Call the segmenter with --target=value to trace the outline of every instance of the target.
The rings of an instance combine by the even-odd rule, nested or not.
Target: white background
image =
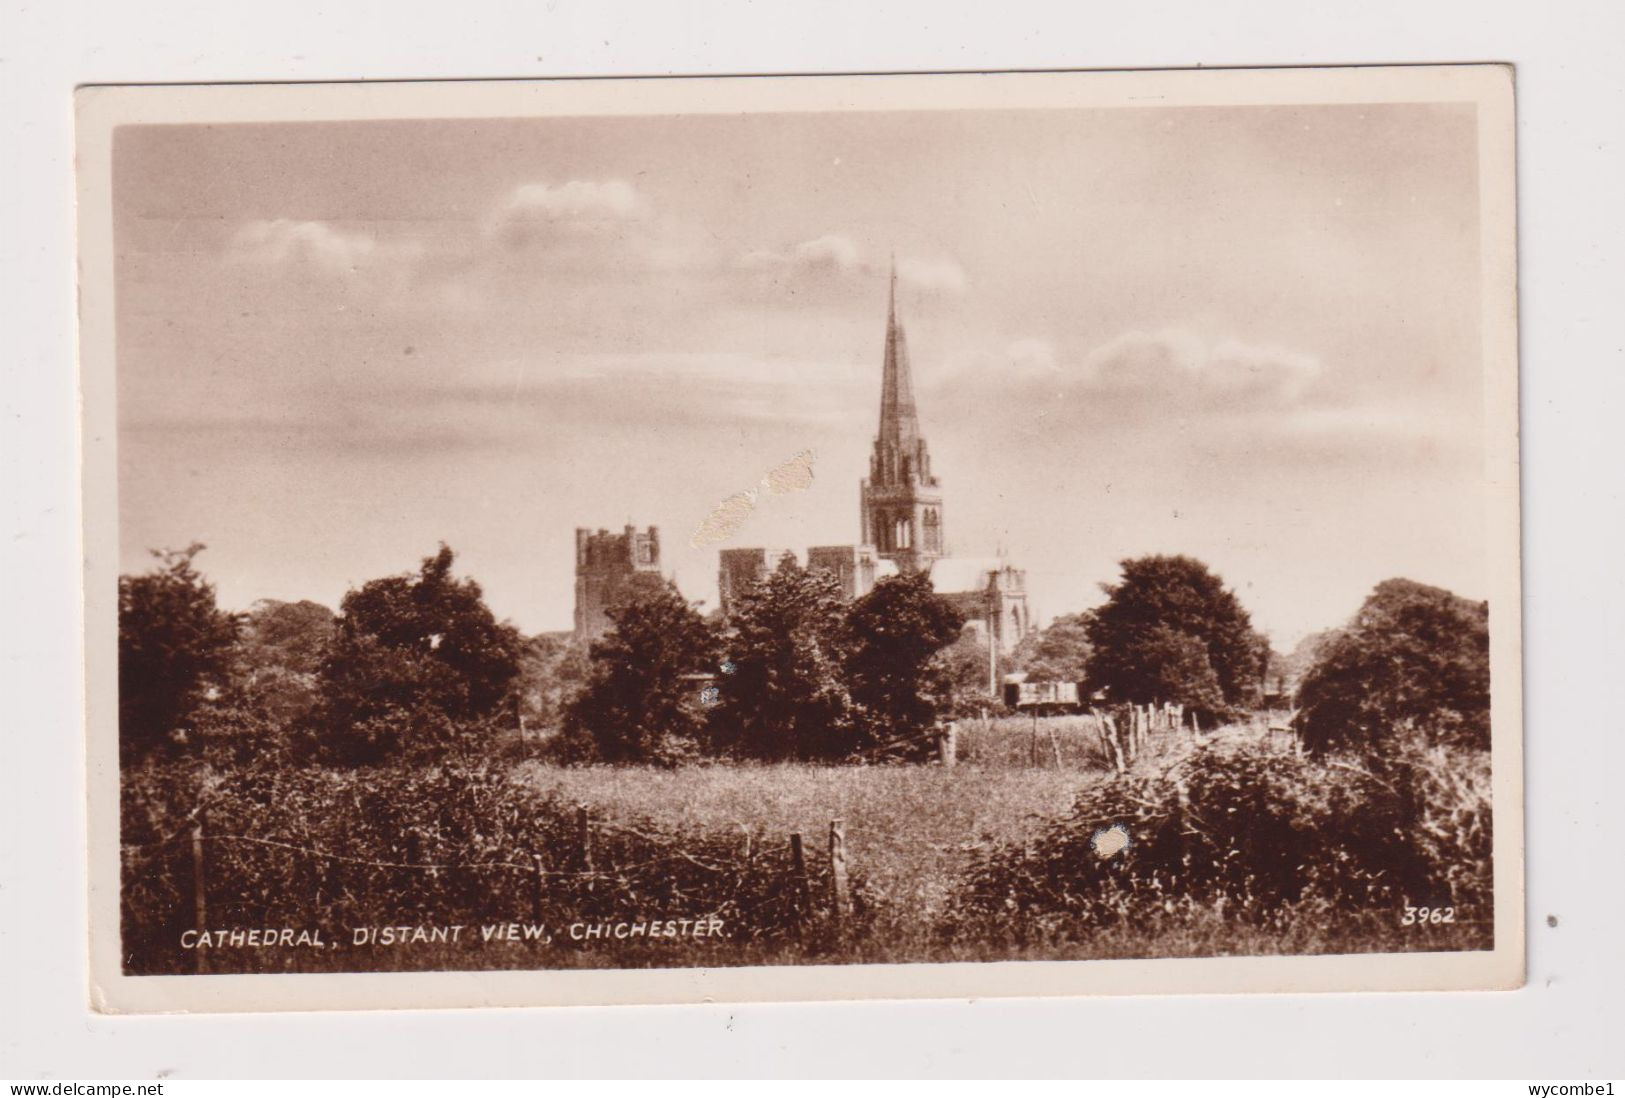
[[[4,728],[0,830],[0,1078],[364,1076],[986,1074],[1117,1076],[1513,1076],[1553,1080],[1619,1076],[1625,1061],[1625,843],[1619,810],[1625,730],[1617,689],[1622,672],[1622,362],[1625,16],[1614,3],[1303,3],[976,4],[758,3],[417,2],[109,3],[0,0],[0,160],[3,503],[0,533],[0,728]],[[72,89],[76,83],[1143,67],[1506,60],[1518,64],[1526,633],[1529,985],[1514,994],[1211,997],[166,1018],[104,1018],[86,1010],[73,286]]]

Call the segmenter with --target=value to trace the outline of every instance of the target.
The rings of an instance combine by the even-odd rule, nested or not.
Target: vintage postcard
[[[1387,68],[86,88],[78,93],[92,1000],[103,1011],[208,1011],[1297,990],[1507,988],[1524,979],[1513,79],[1506,65]]]

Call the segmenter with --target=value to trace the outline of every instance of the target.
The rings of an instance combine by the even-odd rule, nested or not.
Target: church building
[[[835,575],[847,597],[860,597],[885,575],[922,570],[931,574],[935,590],[952,602],[982,639],[990,638],[1000,653],[1009,653],[1031,628],[1024,572],[1001,558],[950,557],[944,522],[944,494],[939,480],[932,470],[928,445],[922,432],[914,394],[905,332],[897,312],[895,268],[890,283],[878,427],[867,477],[860,484],[860,544],[815,547],[807,552],[807,568],[823,568]],[[734,594],[762,576],[770,564],[764,549],[723,549],[718,584],[725,613]]]

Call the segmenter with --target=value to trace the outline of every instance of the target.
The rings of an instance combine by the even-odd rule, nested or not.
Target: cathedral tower
[[[583,642],[597,639],[614,625],[607,613],[635,589],[636,577],[646,574],[660,577],[660,552],[658,527],[650,526],[645,532],[628,525],[620,535],[601,528],[596,533],[586,528],[576,528],[576,569],[574,635]]]
[[[928,449],[920,431],[913,391],[905,334],[897,315],[895,261],[891,272],[879,426],[872,453],[870,475],[861,485],[862,542],[875,547],[879,557],[894,561],[902,570],[928,570],[933,562],[945,553],[942,517],[942,498],[938,481],[931,473]]]

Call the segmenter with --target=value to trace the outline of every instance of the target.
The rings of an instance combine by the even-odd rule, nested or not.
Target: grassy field
[[[965,763],[949,770],[938,766],[835,767],[808,765],[715,766],[670,771],[615,767],[565,768],[523,763],[522,774],[538,788],[593,807],[608,817],[643,817],[676,829],[737,830],[763,837],[752,841],[788,844],[791,832],[801,832],[811,857],[824,858],[830,821],[844,820],[849,860],[856,876],[886,901],[884,916],[896,925],[876,927],[876,937],[895,942],[934,922],[947,902],[949,890],[976,848],[1022,839],[1048,818],[1066,812],[1082,785],[1099,779],[1100,772],[1091,770],[1019,769]]]
[[[1079,797],[1118,789],[1093,724],[1074,716],[961,722],[958,765],[715,764],[671,770],[646,767],[565,767],[534,759],[489,760],[480,779],[444,768],[267,775],[210,808],[210,824],[222,838],[210,846],[211,911],[283,920],[249,925],[322,925],[338,936],[353,926],[525,918],[534,901],[528,876],[506,866],[539,851],[553,869],[569,870],[574,805],[587,805],[605,844],[598,867],[616,877],[661,859],[659,843],[676,844],[679,871],[694,861],[735,866],[725,882],[704,873],[666,882],[663,870],[615,885],[642,899],[615,906],[610,894],[549,883],[545,899],[550,911],[616,910],[679,917],[735,901],[734,916],[750,911],[751,895],[787,896],[790,835],[802,835],[817,911],[809,932],[750,934],[725,940],[596,947],[479,946],[405,950],[363,948],[222,958],[258,971],[614,967],[1290,954],[1464,947],[1442,930],[1395,931],[1396,911],[1285,911],[1270,926],[1245,923],[1201,903],[1142,905],[1133,919],[1088,930],[1072,915],[964,909],[966,883],[979,867],[1016,863],[1070,814]],[[192,958],[172,950],[177,929],[191,924],[187,846],[161,839],[198,796],[185,782],[128,787],[126,812],[157,821],[136,835],[131,868],[146,889],[134,907],[150,947],[143,971],[185,971]],[[843,821],[858,924],[832,937],[827,923],[828,837],[831,820]],[[1129,782],[1153,777],[1195,749],[1189,732],[1156,733],[1130,768]],[[1203,740],[1246,745],[1248,759],[1283,752],[1263,723],[1220,730]],[[496,871],[423,873],[412,863],[502,863]],[[653,844],[615,847],[616,829],[641,828]],[[268,850],[229,839],[233,833],[274,840]],[[352,860],[335,863],[293,847],[332,851]],[[144,917],[173,907],[169,923]]]
[[[959,763],[951,769],[937,765],[833,766],[798,764],[701,766],[673,771],[638,767],[560,767],[538,762],[518,763],[518,774],[540,791],[592,807],[595,815],[643,818],[674,830],[737,831],[742,842],[787,844],[792,831],[802,833],[811,858],[823,859],[831,820],[843,820],[851,869],[880,903],[867,941],[849,943],[841,960],[987,959],[987,952],[946,943],[934,932],[966,870],[978,854],[1034,837],[1049,821],[1067,814],[1081,791],[1107,778],[1112,768],[1092,720],[1077,716],[973,718],[959,723]],[[1193,956],[1232,953],[1319,952],[1341,948],[1347,939],[1305,927],[1294,933],[1255,934],[1243,942],[1238,928],[1216,918],[1197,926],[1184,919],[1112,935],[1090,944],[1006,943],[996,950],[1000,958],[1082,956]],[[1134,768],[1152,768],[1189,745],[1187,732],[1155,733]],[[1230,737],[1256,737],[1260,729],[1244,725],[1224,731]]]

